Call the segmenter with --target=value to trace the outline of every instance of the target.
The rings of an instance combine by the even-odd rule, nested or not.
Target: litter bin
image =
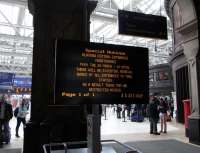
[[[187,138],[189,133],[188,124],[188,117],[190,114],[190,99],[185,99],[187,100],[183,100],[184,108],[184,114],[185,128],[185,134]]]

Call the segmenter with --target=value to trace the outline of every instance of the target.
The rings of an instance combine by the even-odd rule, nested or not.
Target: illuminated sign
[[[136,12],[132,12],[123,10],[118,10],[118,18],[119,34],[131,35],[136,36],[153,38],[162,39],[167,39],[167,21],[166,17],[153,15],[140,13]]]
[[[31,93],[31,88],[19,87],[14,87],[14,92],[18,94],[27,93]]]
[[[13,79],[15,75],[12,73],[8,73],[0,72],[0,86],[12,86],[13,84]]]
[[[18,76],[16,75],[14,79],[14,83],[13,86],[16,87],[27,88],[31,88],[32,82],[32,78],[29,76]]]
[[[147,48],[134,47],[115,45],[75,41],[63,40],[58,40],[56,44],[56,70],[55,93],[55,104],[81,104],[83,103],[92,104],[96,103],[99,104],[136,103],[148,103],[149,79],[148,52]]]

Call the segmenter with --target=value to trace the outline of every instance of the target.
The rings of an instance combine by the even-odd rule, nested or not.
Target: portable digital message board
[[[75,41],[63,40],[57,40],[56,45],[56,65],[55,96],[55,104],[59,105],[88,104],[111,104],[134,103],[148,103],[149,81],[148,50],[147,48],[133,47],[116,45],[95,43]]]
[[[122,10],[118,10],[118,20],[119,34],[131,35],[136,36],[152,38],[163,39],[167,39],[167,19],[166,17],[153,15],[135,12],[133,12]]]

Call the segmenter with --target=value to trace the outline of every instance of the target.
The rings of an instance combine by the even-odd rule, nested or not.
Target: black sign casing
[[[56,70],[55,93],[55,105],[62,105],[87,104],[111,104],[134,103],[148,103],[149,89],[149,76],[148,53],[148,49],[139,47],[133,47],[118,45],[105,44],[76,41],[62,40],[58,40],[56,44]],[[94,97],[92,93],[88,91],[88,88],[81,85],[84,83],[98,83],[98,78],[92,77],[76,77],[76,68],[80,66],[80,63],[93,63],[94,65],[95,58],[83,57],[82,54],[86,48],[92,50],[98,50],[121,51],[127,54],[129,59],[127,61],[123,60],[118,60],[116,64],[112,64],[113,68],[120,65],[128,65],[133,73],[132,76],[134,77],[131,79],[114,79],[111,83],[115,84],[119,83],[123,84],[127,84],[127,88],[122,88],[122,92],[118,93],[106,92],[96,92]],[[73,97],[66,96],[62,96],[63,91],[71,93],[76,93],[76,95],[80,94],[82,96],[71,96]],[[137,94],[143,93],[143,98],[137,98]],[[97,73],[100,75],[103,73]],[[90,95],[88,97],[88,92]]]
[[[161,39],[167,39],[167,21],[166,17],[153,15],[140,13],[136,12],[132,12],[123,10],[118,10],[118,22],[119,34],[122,34],[136,36],[152,38]]]

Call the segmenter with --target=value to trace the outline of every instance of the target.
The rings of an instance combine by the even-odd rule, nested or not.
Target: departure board
[[[107,44],[86,42],[65,40],[57,40],[56,45],[56,64],[55,72],[56,76],[55,83],[55,104],[61,105],[86,104],[112,104],[135,103],[148,103],[149,89],[149,76],[148,53],[148,49],[146,48]]]
[[[141,13],[128,11],[124,10],[118,10],[118,26],[119,34],[123,34],[128,35],[143,37],[159,39],[166,39],[168,38],[167,31],[167,18],[163,16],[159,16],[155,15]]]

